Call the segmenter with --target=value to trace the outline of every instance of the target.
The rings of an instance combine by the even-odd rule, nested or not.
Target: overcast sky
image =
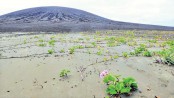
[[[0,15],[19,10],[33,7],[44,6],[61,6],[75,8],[87,11],[104,17],[107,18],[118,21],[132,22],[137,23],[152,24],[170,26],[174,26],[174,0],[0,0]]]

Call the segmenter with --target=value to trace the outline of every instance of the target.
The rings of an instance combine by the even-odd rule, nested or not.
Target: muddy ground
[[[6,34],[0,34],[0,91],[0,98],[103,98],[107,96],[105,91],[107,86],[103,82],[103,80],[99,77],[99,73],[104,70],[108,70],[110,74],[113,73],[126,77],[130,76],[135,78],[138,84],[138,90],[131,95],[133,96],[122,96],[122,98],[155,98],[156,95],[159,98],[174,98],[174,67],[169,65],[154,63],[154,57],[135,56],[131,56],[127,58],[122,56],[122,52],[128,52],[133,51],[135,47],[142,43],[149,44],[148,39],[152,39],[155,36],[159,35],[163,38],[160,39],[150,47],[148,47],[149,50],[154,51],[161,50],[167,47],[160,47],[158,44],[164,41],[168,38],[173,39],[174,32],[170,32],[168,33],[164,32],[156,33],[157,31],[150,33],[146,31],[135,33],[135,37],[131,41],[137,42],[137,45],[131,46],[127,44],[129,41],[125,44],[120,44],[116,46],[112,47],[108,47],[106,42],[105,37],[118,36],[128,36],[122,31],[117,31],[110,33],[66,33],[62,34],[58,33],[50,34],[18,33]],[[71,71],[67,78],[63,78],[58,75],[62,69],[67,69]],[[75,49],[75,52],[72,54],[69,53],[69,48],[79,45],[83,46],[85,47],[81,49]],[[56,41],[54,46],[48,44],[48,42],[53,39]],[[49,55],[48,51],[50,49],[54,49],[54,53]],[[116,54],[118,55],[118,58],[109,59]],[[98,56],[97,51],[102,50],[102,54]],[[46,46],[39,46],[40,42],[46,44]],[[91,45],[92,42],[96,42],[96,46]],[[59,51],[63,49],[65,51],[63,54]]]

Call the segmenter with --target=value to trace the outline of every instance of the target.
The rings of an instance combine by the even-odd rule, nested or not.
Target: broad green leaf
[[[129,93],[131,89],[130,87],[126,87],[128,88],[123,88],[121,89],[121,93]]]
[[[114,89],[112,89],[108,92],[111,94],[117,94],[116,90]]]

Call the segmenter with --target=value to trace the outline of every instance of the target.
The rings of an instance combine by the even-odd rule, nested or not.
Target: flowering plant
[[[131,77],[123,78],[121,80],[120,75],[117,75],[109,73],[107,70],[105,70],[100,73],[100,78],[103,78],[103,82],[106,83],[108,87],[107,86],[106,92],[109,96],[120,97],[122,95],[127,94],[125,95],[130,95],[130,92],[134,91],[138,89],[138,87],[137,83],[135,79]]]
[[[102,78],[109,74],[110,73],[106,70],[102,71],[100,74],[100,78]]]

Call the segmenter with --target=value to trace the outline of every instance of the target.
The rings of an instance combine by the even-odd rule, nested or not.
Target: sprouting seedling
[[[68,73],[70,73],[70,70],[66,69],[62,69],[64,70],[61,70],[60,75],[59,73],[60,77],[68,77]]]
[[[103,58],[104,63],[105,62],[109,60],[109,59],[105,57],[106,58]]]
[[[42,47],[46,46],[46,43],[40,43],[39,46]]]
[[[56,41],[55,40],[51,40],[48,42],[50,46],[54,46]]]
[[[129,57],[127,52],[123,52],[122,55],[123,57],[128,58]]]
[[[27,39],[25,37],[24,42],[25,45],[27,43]]]
[[[78,38],[78,40],[83,40],[83,38]]]
[[[91,52],[88,48],[87,53],[90,54],[91,54]]]
[[[119,56],[117,52],[113,57],[115,59],[119,58]]]
[[[97,46],[96,42],[92,42],[91,44],[95,47]]]
[[[52,49],[48,50],[49,55],[50,54],[53,54],[55,52],[53,51],[55,50]]]
[[[65,53],[65,51],[66,50],[62,49],[61,48],[60,53]]]
[[[143,55],[147,57],[152,57],[152,53],[149,51],[145,51],[144,50]]]
[[[36,37],[36,39],[40,37],[36,36],[34,36],[35,39]]]
[[[97,50],[97,55],[102,55],[102,51],[100,49],[98,52]]]
[[[39,42],[44,42],[44,40],[42,39],[40,39]]]
[[[56,36],[51,36],[50,38],[52,41],[55,37]]]
[[[74,54],[75,48],[73,47],[71,48],[69,48],[69,54]]]

